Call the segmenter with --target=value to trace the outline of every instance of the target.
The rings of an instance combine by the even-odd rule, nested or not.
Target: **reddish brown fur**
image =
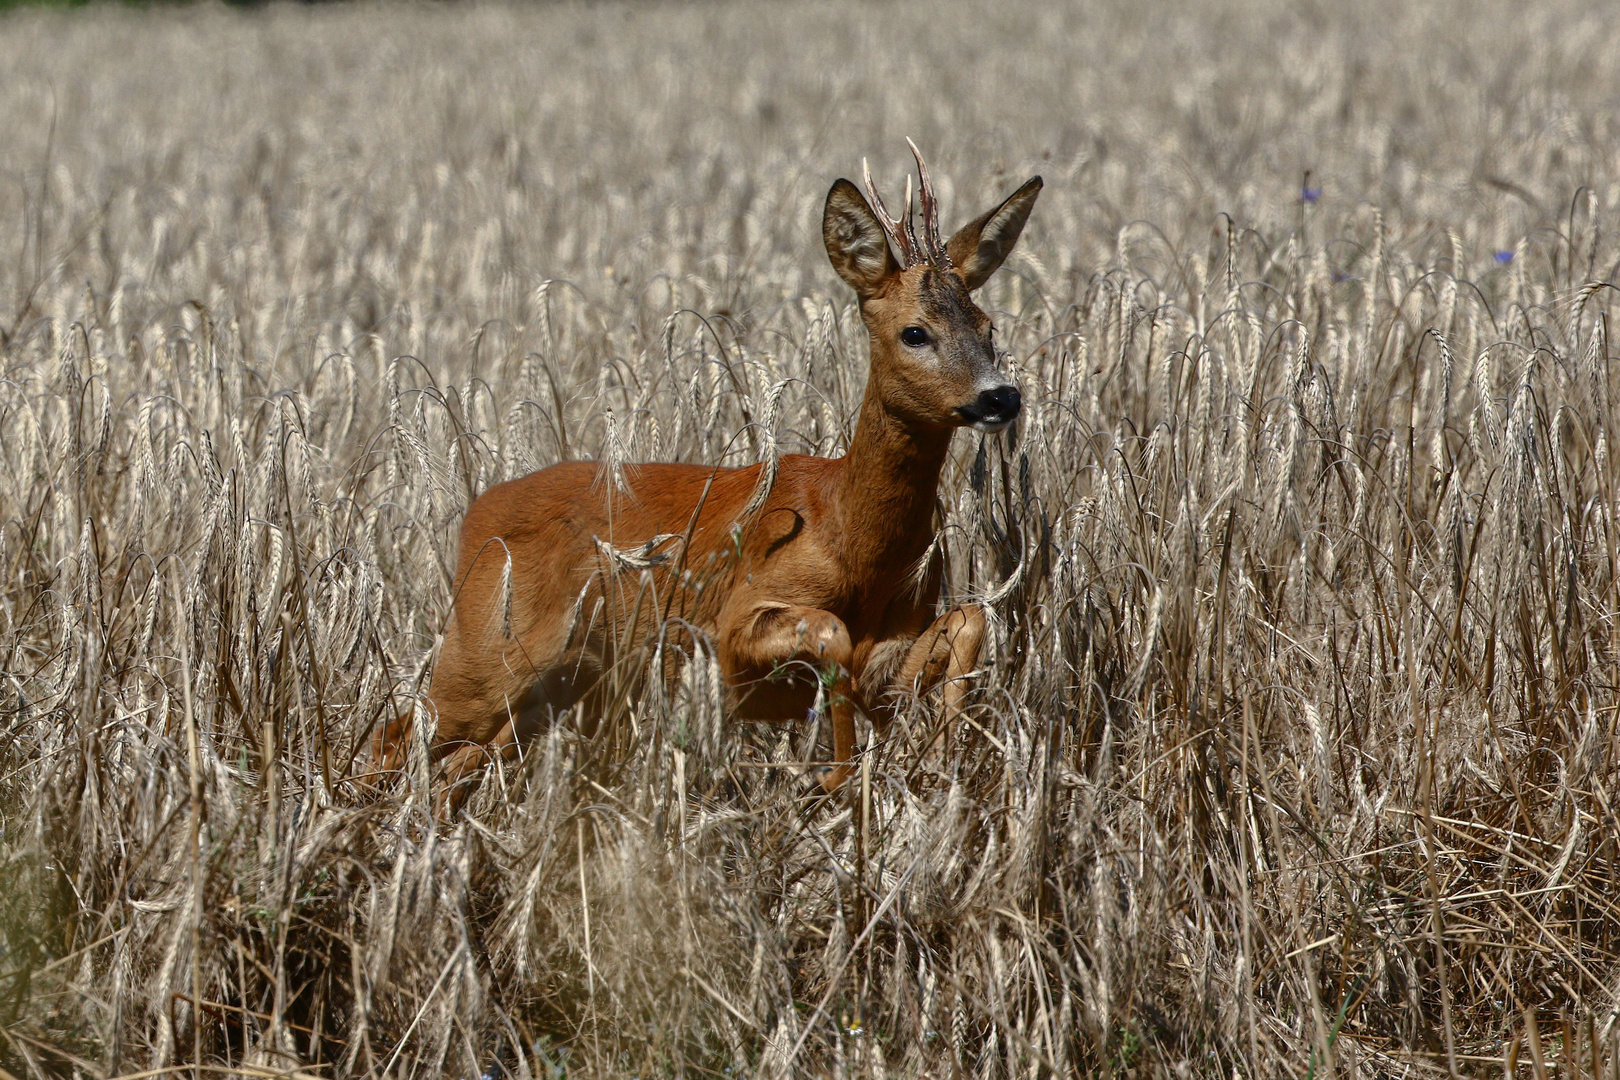
[[[693,628],[710,643],[729,687],[733,715],[770,720],[801,720],[816,701],[818,672],[830,672],[836,766],[823,778],[829,790],[844,780],[853,748],[855,707],[885,724],[900,695],[946,681],[946,717],[952,716],[978,657],[983,611],[968,605],[936,618],[938,572],[920,565],[933,540],[936,488],[954,429],[970,422],[993,431],[1017,414],[1017,394],[996,367],[989,320],[968,296],[1006,256],[1039,191],[1039,177],[951,239],[945,265],[898,266],[867,203],[846,180],[829,192],[824,233],[835,268],[857,291],[871,339],[870,374],[854,437],[844,458],[785,455],[761,506],[745,516],[760,480],[760,465],[739,469],[652,463],[627,469],[628,490],[616,491],[599,464],[566,462],[489,489],[470,506],[462,528],[453,608],[429,691],[438,726],[432,750],[453,806],[491,753],[510,755],[557,710],[581,702],[587,725],[602,710],[604,687],[634,684],[602,677],[614,664],[644,670],[654,640],[689,649]],[[385,767],[401,764],[407,724],[395,724],[379,742]],[[899,335],[918,326],[930,337],[926,348],[908,348]]]

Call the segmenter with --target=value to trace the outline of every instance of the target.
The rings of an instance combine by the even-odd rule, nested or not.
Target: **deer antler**
[[[905,194],[906,215],[900,222],[890,215],[872,180],[867,160],[863,158],[863,174],[870,203],[883,228],[899,250],[903,266],[933,265],[948,270],[952,265],[941,237],[938,215],[938,206],[924,159],[913,141],[908,138],[907,142],[917,163],[922,217],[923,234],[920,240],[914,224],[911,178],[907,176]]]
[[[940,230],[937,204],[926,164],[916,144],[908,136],[907,141],[917,163],[920,186],[920,199],[926,248],[927,261],[942,268],[948,269],[952,267]],[[908,202],[908,230],[909,226],[909,206]]]
[[[909,227],[909,220],[911,216],[911,194],[910,179],[908,175],[906,190],[907,224],[904,228],[888,212],[872,180],[867,160],[863,157],[863,173],[869,200],[874,211],[885,231],[900,250],[903,265],[907,267],[918,265],[925,261],[921,254]]]

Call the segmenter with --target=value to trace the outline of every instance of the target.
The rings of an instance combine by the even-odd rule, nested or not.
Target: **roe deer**
[[[832,719],[834,763],[821,777],[826,791],[835,790],[850,773],[857,707],[885,727],[904,696],[944,683],[944,724],[953,719],[979,655],[986,615],[971,603],[935,617],[941,579],[937,560],[921,566],[933,543],[937,484],[956,428],[1001,431],[1020,414],[1021,393],[997,363],[990,318],[969,297],[1006,259],[1043,186],[1037,176],[943,243],[927,168],[913,143],[919,174],[921,236],[914,225],[908,176],[904,222],[891,218],[865,172],[870,204],[849,180],[838,179],[826,197],[822,236],[834,269],[855,291],[870,339],[870,372],[854,435],[842,459],[784,454],[774,470],[648,463],[627,469],[629,491],[617,491],[603,464],[567,461],[486,490],[468,509],[461,531],[454,603],[430,685],[441,810],[459,807],[487,759],[511,755],[556,712],[579,703],[587,731],[604,709],[605,675],[616,664],[645,663],[648,642],[696,633],[719,663],[733,717],[802,721],[824,692]],[[385,769],[401,765],[410,722],[402,717],[380,735],[377,749]],[[627,564],[640,586],[613,584]]]

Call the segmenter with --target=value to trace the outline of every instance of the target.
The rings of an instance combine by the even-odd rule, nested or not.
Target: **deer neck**
[[[868,384],[853,439],[846,452],[837,490],[844,565],[857,574],[884,575],[909,572],[934,538],[933,517],[939,479],[949,448],[952,431],[908,422],[887,405],[875,374]]]

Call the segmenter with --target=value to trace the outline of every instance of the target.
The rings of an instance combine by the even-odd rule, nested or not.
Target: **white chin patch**
[[[970,426],[977,431],[988,433],[998,433],[1009,427],[1013,423],[1013,418],[995,421],[985,420],[973,421]]]

